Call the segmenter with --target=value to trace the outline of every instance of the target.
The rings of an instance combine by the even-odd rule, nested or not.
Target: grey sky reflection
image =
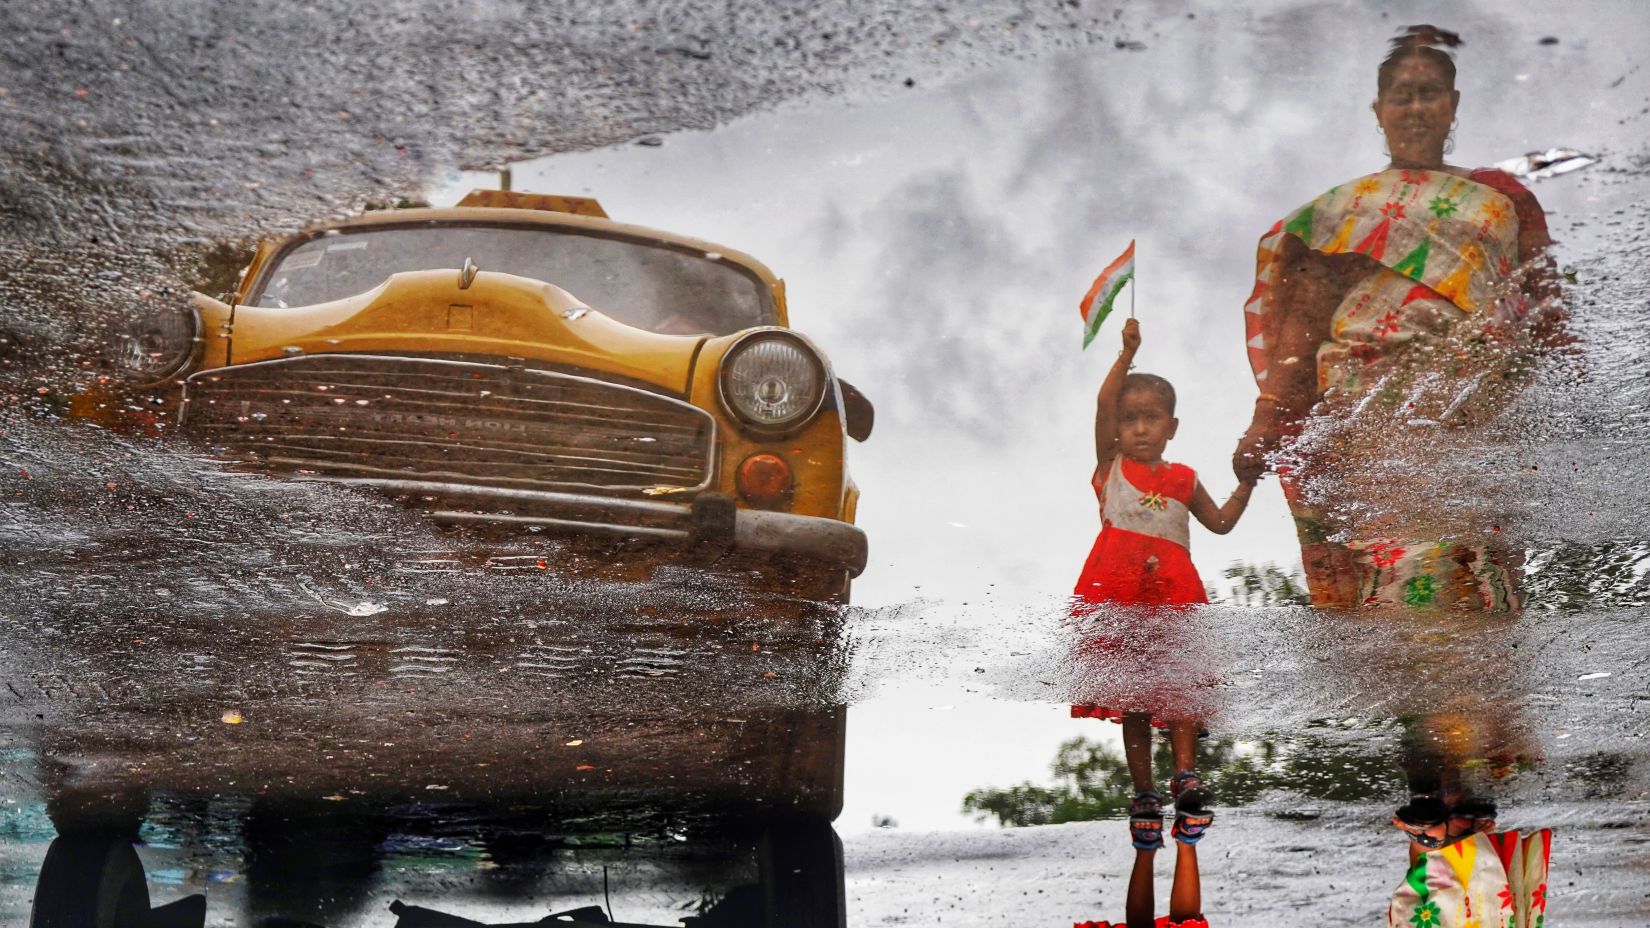
[[[1192,5],[1192,18],[1168,19],[1145,51],[1093,48],[855,107],[816,105],[747,118],[715,132],[672,135],[661,148],[626,147],[548,158],[516,167],[521,188],[597,195],[620,219],[689,232],[751,251],[788,279],[793,323],[823,344],[838,369],[878,403],[879,434],[854,452],[854,470],[866,493],[860,518],[876,540],[872,567],[856,591],[861,602],[995,590],[1056,595],[1067,591],[1096,525],[1088,477],[1093,394],[1118,337],[1113,321],[1089,351],[1080,353],[1076,303],[1091,278],[1131,237],[1139,240],[1138,310],[1147,334],[1140,367],[1169,377],[1181,390],[1181,430],[1168,455],[1196,467],[1217,496],[1233,484],[1227,458],[1255,395],[1241,347],[1241,305],[1252,283],[1255,242],[1271,221],[1335,183],[1385,164],[1369,105],[1384,41],[1402,23],[1442,17],[1468,39],[1459,57],[1462,115],[1453,162],[1477,166],[1554,143],[1609,153],[1637,143],[1633,114],[1645,83],[1628,58],[1648,28],[1627,4],[1600,3],[1560,16],[1541,6],[1433,8],[1397,3],[1382,14],[1327,4],[1273,4],[1257,12]],[[1207,583],[1232,559],[1293,563],[1298,556],[1276,485],[1268,481],[1239,529],[1225,539],[1198,534],[1193,554]],[[1562,249],[1586,244],[1569,221],[1613,202],[1600,174],[1539,184]]]

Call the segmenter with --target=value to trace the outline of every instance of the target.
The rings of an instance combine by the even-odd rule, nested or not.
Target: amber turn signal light
[[[736,474],[736,484],[740,496],[754,506],[761,508],[776,508],[786,505],[790,500],[794,486],[793,474],[788,464],[778,456],[766,453],[750,455],[740,465]]]

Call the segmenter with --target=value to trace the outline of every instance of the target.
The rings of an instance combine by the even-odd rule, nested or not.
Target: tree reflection
[[[1396,793],[1402,787],[1402,776],[1387,754],[1376,749],[1323,738],[1306,736],[1245,740],[1228,737],[1205,739],[1198,747],[1199,764],[1223,805],[1241,806],[1253,803],[1272,792],[1286,792],[1304,799],[1338,802],[1358,801]],[[1052,783],[1046,785],[1026,782],[1010,787],[971,790],[963,799],[963,811],[1011,827],[1113,819],[1127,814],[1133,787],[1124,758],[1108,743],[1077,737],[1062,743],[1050,767]],[[1153,767],[1165,779],[1172,770],[1172,758],[1167,743],[1154,748]]]
[[[1222,573],[1230,583],[1227,600],[1239,606],[1250,607],[1309,605],[1311,600],[1305,581],[1298,570],[1286,570],[1273,563],[1257,564],[1245,562],[1232,562]]]

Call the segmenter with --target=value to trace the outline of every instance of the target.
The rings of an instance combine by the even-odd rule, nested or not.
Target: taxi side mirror
[[[874,424],[874,408],[871,402],[856,388],[845,380],[837,379],[843,402],[843,412],[845,429],[850,438],[860,442],[866,441],[872,432]]]

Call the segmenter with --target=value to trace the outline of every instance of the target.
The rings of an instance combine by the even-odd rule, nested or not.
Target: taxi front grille
[[[438,481],[535,490],[593,489],[633,493],[659,487],[702,489],[710,482],[715,420],[691,404],[632,387],[560,373],[436,359],[350,355],[315,355],[248,364],[198,373],[187,379],[182,426],[228,457],[273,470],[317,475]]]

